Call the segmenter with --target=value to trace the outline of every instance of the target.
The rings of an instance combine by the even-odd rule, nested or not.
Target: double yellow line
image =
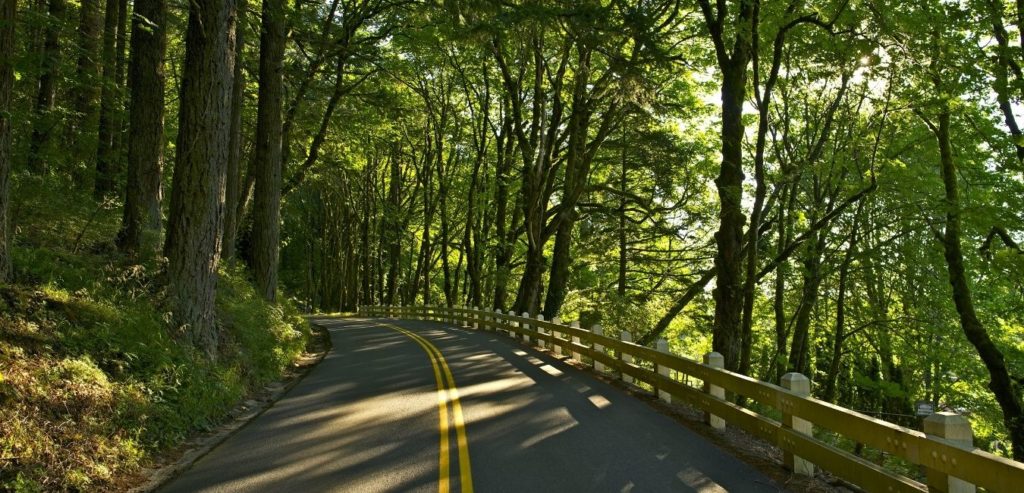
[[[451,492],[450,435],[449,404],[451,405],[451,413],[455,431],[458,451],[459,484],[463,493],[473,493],[473,488],[469,452],[462,409],[454,378],[446,361],[438,348],[419,335],[396,325],[376,322],[376,324],[399,332],[414,340],[425,350],[429,357],[437,384],[440,433],[440,450],[439,493],[447,493]]]

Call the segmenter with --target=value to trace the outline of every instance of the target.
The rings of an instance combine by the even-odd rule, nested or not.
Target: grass
[[[222,337],[217,362],[209,361],[173,336],[167,325],[159,279],[162,266],[158,260],[137,263],[115,252],[112,242],[120,219],[117,204],[98,205],[74,189],[19,176],[14,190],[15,284],[0,285],[0,490],[27,491],[106,491],[124,488],[124,482],[160,452],[222,422],[232,407],[249,393],[274,380],[303,352],[309,333],[305,323],[291,304],[267,304],[256,294],[240,266],[228,265],[221,268],[217,304]]]

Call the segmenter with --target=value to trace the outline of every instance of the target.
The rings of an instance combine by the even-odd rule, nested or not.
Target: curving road
[[[270,409],[236,433],[159,491],[168,492],[364,492],[387,491],[568,492],[710,492],[714,491],[773,492],[783,489],[770,479],[644,403],[548,355],[523,346],[499,334],[450,327],[435,322],[354,318],[312,320],[329,330],[334,348],[306,377]]]

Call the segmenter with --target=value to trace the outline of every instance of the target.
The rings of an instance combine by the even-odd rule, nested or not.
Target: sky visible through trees
[[[1024,122],[1024,5],[997,0],[913,1],[606,0],[497,2],[386,0],[196,0],[188,3],[159,0],[0,0],[0,280],[19,282],[11,248],[25,248],[18,231],[40,227],[10,213],[24,182],[88,192],[95,207],[120,209],[123,224],[110,241],[127,259],[162,261],[160,306],[167,310],[166,329],[216,360],[221,339],[215,300],[219,274],[225,266],[245,265],[259,296],[272,303],[285,298],[317,312],[354,311],[358,305],[467,305],[600,324],[612,335],[626,330],[643,345],[667,337],[673,351],[691,356],[718,350],[728,369],[776,383],[789,370],[810,376],[815,397],[901,424],[917,427],[914,404],[921,400],[971,416],[982,448],[1024,459]]]

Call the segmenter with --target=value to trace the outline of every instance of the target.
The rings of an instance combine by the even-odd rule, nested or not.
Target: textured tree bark
[[[740,0],[734,22],[733,48],[728,49],[723,26],[727,15],[725,2],[718,2],[713,8],[710,1],[701,0],[699,4],[715,49],[717,62],[721,73],[722,122],[721,139],[721,164],[719,174],[715,180],[720,204],[719,229],[715,235],[717,250],[714,263],[718,279],[713,293],[715,308],[712,349],[724,356],[726,369],[737,371],[741,362],[742,340],[741,314],[742,308],[742,239],[745,220],[742,210],[742,185],[744,178],[742,166],[742,147],[745,128],[742,118],[743,105],[746,98],[747,68],[751,60],[752,40],[757,20],[754,14],[754,1]]]
[[[283,61],[285,42],[285,12],[283,0],[263,0],[259,79],[259,100],[258,104],[254,164],[255,184],[253,208],[253,244],[252,267],[257,290],[266,300],[274,301],[276,297],[280,236],[280,221],[282,146]]]
[[[14,73],[13,69],[15,49],[14,36],[15,38],[16,0],[0,0],[0,283],[11,280],[12,267],[9,249],[9,199],[10,191],[9,180],[11,168],[11,123],[10,110],[14,80]]]
[[[240,209],[238,205],[240,200],[241,190],[242,132],[242,116],[244,97],[245,80],[242,68],[242,57],[245,45],[245,29],[236,29],[235,46],[235,63],[233,69],[229,155],[227,164],[225,190],[225,213],[221,249],[221,256],[225,259],[231,259],[235,257]],[[248,7],[246,0],[237,0],[237,19],[236,23],[239,27],[244,25]]]
[[[77,160],[86,161],[95,148],[86,147],[92,139],[83,139],[82,135],[95,129],[97,113],[96,101],[99,96],[99,66],[96,61],[98,52],[101,23],[99,8],[99,0],[80,0],[80,19],[78,31],[78,53],[76,75],[77,86],[74,92],[73,108],[76,114],[74,118],[69,118],[66,127],[66,139]]]
[[[121,0],[107,0],[105,5],[101,74],[101,94],[96,162],[93,196],[98,200],[116,191],[116,181],[118,172],[115,139],[118,125],[116,116],[117,108],[117,81],[115,77],[116,49],[119,27],[118,23]]]
[[[29,170],[36,174],[45,174],[48,168],[45,152],[50,140],[53,128],[58,124],[53,114],[60,59],[60,49],[59,38],[60,28],[64,20],[66,5],[65,0],[48,0],[48,15],[43,44],[41,66],[38,91],[33,114],[33,128],[30,140],[29,163]]]
[[[742,119],[742,109],[746,92],[746,59],[737,55],[743,50],[739,50],[728,65],[723,66],[722,101],[722,160],[719,175],[715,180],[720,204],[719,229],[715,236],[717,250],[714,262],[717,273],[717,282],[714,290],[715,310],[712,348],[724,356],[726,369],[738,371],[741,361],[742,335],[741,324],[742,292],[741,277],[742,258],[741,245],[745,220],[742,210],[742,184],[744,177],[742,166],[742,142],[744,130]]]
[[[172,323],[207,357],[216,358],[219,332],[215,323],[215,293],[220,250],[219,245],[223,217],[225,169],[227,160],[230,124],[231,79],[234,61],[235,0],[193,0],[190,5],[185,41],[185,62],[183,67],[177,148],[172,187],[169,222],[165,248],[167,259],[168,303],[172,313]]]
[[[1018,460],[1024,460],[1024,403],[1019,385],[1014,380],[1007,365],[1003,354],[990,338],[973,305],[973,297],[967,276],[961,245],[960,202],[956,166],[954,161],[950,137],[950,113],[946,108],[938,117],[938,126],[932,128],[938,142],[940,153],[940,170],[944,185],[946,208],[945,229],[942,240],[953,298],[960,319],[961,327],[968,341],[973,345],[988,371],[990,378],[989,386],[1001,408],[1006,428],[1011,440],[1013,456]]]
[[[165,0],[136,0],[133,15],[128,87],[130,99],[128,141],[128,175],[121,229],[116,242],[121,251],[136,252],[142,248],[142,230],[148,230],[155,236],[159,236],[162,224],[160,205],[164,139],[164,94],[165,86],[164,63],[166,48],[166,24],[167,20]]]

